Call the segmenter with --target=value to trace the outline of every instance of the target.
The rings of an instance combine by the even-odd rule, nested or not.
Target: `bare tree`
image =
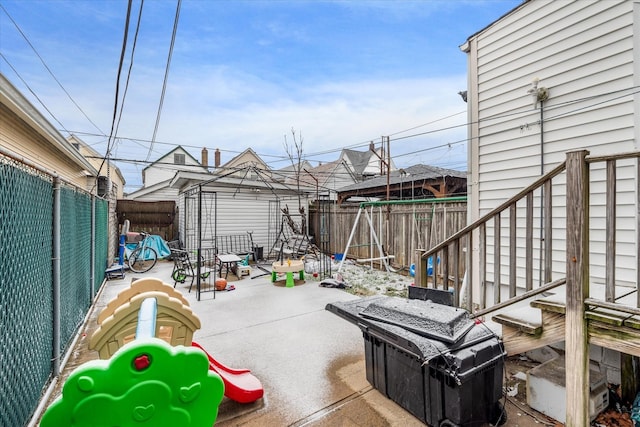
[[[305,210],[301,203],[300,180],[302,168],[303,144],[304,139],[301,131],[297,132],[292,126],[291,132],[293,143],[292,145],[287,139],[287,135],[284,136],[284,147],[293,169],[298,199],[298,210],[301,215],[302,220],[301,227],[302,234],[306,234],[306,221]],[[283,209],[284,214],[289,216],[288,208],[286,213]],[[289,217],[289,222],[291,222],[290,215]]]
[[[296,131],[292,126],[291,131],[293,142],[292,146],[287,139],[287,134],[284,135],[284,147],[293,169],[294,173],[294,177],[296,184],[296,188],[298,195],[298,207],[300,211],[301,206],[300,183],[300,179],[302,168],[303,142],[304,140],[301,131],[296,135]]]

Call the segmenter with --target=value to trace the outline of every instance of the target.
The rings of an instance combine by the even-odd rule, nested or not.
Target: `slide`
[[[217,373],[222,379],[225,387],[224,391],[224,395],[230,399],[240,403],[251,403],[262,397],[264,392],[261,382],[247,369],[234,369],[226,366],[216,360],[201,346],[195,342],[192,342],[192,346],[199,348],[207,355],[209,362],[209,369]]]

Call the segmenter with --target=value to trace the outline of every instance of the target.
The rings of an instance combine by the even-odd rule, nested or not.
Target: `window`
[[[174,164],[179,165],[185,165],[185,154],[182,154],[174,153]]]

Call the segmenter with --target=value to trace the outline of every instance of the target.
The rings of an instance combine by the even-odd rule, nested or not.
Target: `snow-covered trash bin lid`
[[[448,343],[455,343],[462,337],[475,325],[466,310],[422,300],[413,300],[395,297],[380,298],[371,303],[360,313],[362,317],[398,326],[422,336],[436,339]]]

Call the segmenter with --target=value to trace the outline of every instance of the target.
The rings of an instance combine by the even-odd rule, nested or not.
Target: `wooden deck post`
[[[589,362],[587,326],[585,318],[585,298],[589,298],[589,167],[585,160],[589,151],[582,150],[567,153],[566,168],[566,257],[566,327],[565,331],[566,367],[566,427],[580,427],[589,425]]]

